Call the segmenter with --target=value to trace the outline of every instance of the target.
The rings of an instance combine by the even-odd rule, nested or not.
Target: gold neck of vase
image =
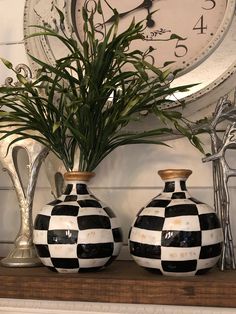
[[[163,180],[169,180],[179,178],[187,179],[192,173],[192,171],[188,169],[165,169],[163,170],[159,170],[158,173],[162,179]]]
[[[93,176],[94,178],[95,174],[94,172],[71,171],[72,172],[66,172],[64,175],[65,182],[66,181],[89,181]]]

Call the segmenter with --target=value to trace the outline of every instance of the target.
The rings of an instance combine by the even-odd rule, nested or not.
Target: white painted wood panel
[[[97,303],[75,302],[60,302],[28,300],[20,300],[0,299],[0,313],[9,314],[18,314],[22,313],[39,314],[99,314],[103,313],[112,314],[191,314],[235,314],[235,309],[225,308],[216,308],[211,307],[207,308],[201,307],[200,308],[187,306],[177,306],[155,305],[141,305],[109,303]]]

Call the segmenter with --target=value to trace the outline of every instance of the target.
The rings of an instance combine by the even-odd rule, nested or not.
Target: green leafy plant
[[[118,12],[114,10],[116,17],[112,25],[105,33],[103,40],[99,41],[94,30],[94,13],[104,16],[99,1],[97,7],[89,14],[83,9],[84,31],[83,38],[75,39],[73,31],[69,37],[63,29],[64,17],[61,11],[59,11],[62,32],[58,33],[47,27],[37,26],[40,30],[31,36],[54,36],[69,49],[67,55],[55,61],[55,65],[49,64],[30,55],[38,67],[38,74],[34,80],[29,80],[15,71],[18,83],[14,86],[0,88],[1,97],[0,102],[4,106],[1,115],[0,133],[6,132],[2,139],[14,133],[19,135],[16,140],[30,137],[44,144],[62,160],[67,170],[93,171],[104,158],[116,148],[123,145],[146,143],[167,145],[158,139],[160,135],[178,132],[187,137],[198,149],[202,150],[199,139],[194,135],[180,112],[161,109],[164,103],[174,101],[168,98],[176,92],[186,91],[191,85],[171,88],[171,74],[168,70],[157,68],[146,61],[151,49],[145,52],[129,49],[131,42],[142,39],[142,22],[132,22],[126,30],[120,33],[118,32],[119,22]],[[157,126],[161,120],[166,126],[143,131],[126,131],[127,126],[137,120],[141,123],[143,118],[140,114],[144,112],[151,113],[157,117]],[[9,61],[2,59],[6,66],[14,72],[13,66]],[[15,129],[10,131],[4,129],[5,122]],[[79,164],[76,166],[75,159],[79,150]],[[38,131],[33,134],[27,132],[30,130]]]

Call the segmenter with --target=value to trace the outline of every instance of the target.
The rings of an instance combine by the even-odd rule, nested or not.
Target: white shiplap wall
[[[213,196],[212,185],[211,164],[203,164],[201,161],[202,155],[196,150],[184,139],[173,140],[168,142],[171,148],[162,146],[144,145],[140,145],[129,147],[122,147],[113,152],[110,156],[103,161],[96,171],[96,176],[91,183],[91,188],[97,196],[112,207],[121,221],[124,233],[125,243],[127,242],[127,236],[130,225],[138,209],[161,190],[162,183],[157,174],[158,169],[171,168],[188,168],[193,170],[193,174],[188,181],[189,190],[196,197],[212,205]],[[23,24],[24,0],[0,0],[0,56],[10,60],[15,66],[19,63],[27,63],[27,58],[22,40],[23,36]],[[9,242],[13,242],[19,228],[19,209],[15,193],[8,175],[0,169],[0,256],[6,255],[10,248]],[[45,174],[45,165],[41,169],[36,191],[34,205],[34,216],[43,205],[53,198],[50,192],[50,187]],[[19,162],[21,166],[21,171],[25,182],[27,178],[27,169],[25,159],[25,154],[21,153],[19,157]],[[0,64],[0,84],[2,84],[5,78],[9,73],[4,66]],[[209,145],[207,137],[201,138],[208,149]],[[234,233],[236,233],[236,218],[232,224]],[[232,184],[232,190],[234,193],[234,184]]]

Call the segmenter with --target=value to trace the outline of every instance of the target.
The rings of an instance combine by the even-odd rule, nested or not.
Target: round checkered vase
[[[165,182],[163,191],[149,202],[146,207],[142,208],[139,212],[131,227],[129,237],[129,247],[131,255],[138,265],[160,274],[172,276],[191,276],[205,273],[217,263],[220,257],[222,248],[223,235],[219,220],[215,212],[212,208],[190,196],[186,188],[186,180],[193,171],[184,169],[168,169],[157,172]]]
[[[94,271],[102,268],[110,264],[119,254],[122,244],[122,232],[119,223],[112,210],[92,195],[87,186],[87,181],[95,174],[86,172],[69,172],[65,174],[66,189],[64,193],[56,200],[46,205],[36,217],[34,225],[33,238],[34,244],[38,255],[42,263],[50,269],[62,273],[75,273],[81,271]]]

